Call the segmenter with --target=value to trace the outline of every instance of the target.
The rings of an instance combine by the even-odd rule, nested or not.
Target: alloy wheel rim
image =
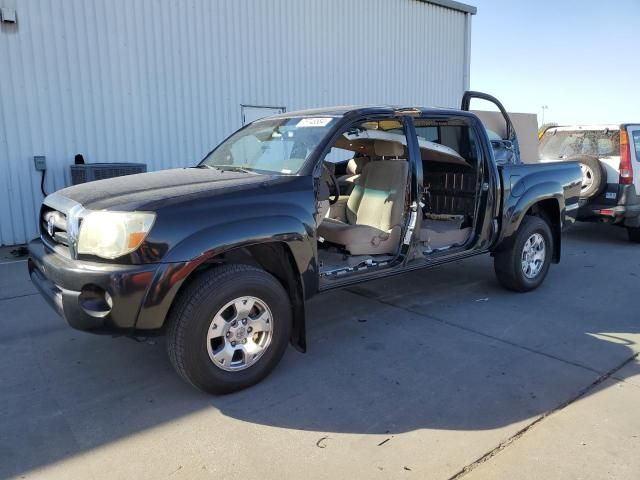
[[[244,296],[234,299],[226,304],[216,313],[209,326],[206,339],[206,347],[210,359],[216,367],[226,371],[238,371],[246,369],[257,362],[270,346],[273,335],[273,325],[272,314],[267,304],[261,299],[251,296]]]
[[[580,164],[582,172],[582,179],[581,190],[584,191],[590,189],[593,184],[594,180],[594,175],[593,171],[588,165]]]
[[[524,245],[522,252],[521,262],[523,274],[528,278],[531,279],[535,278],[541,271],[545,262],[546,252],[546,246],[544,238],[540,233],[533,233],[527,240]]]

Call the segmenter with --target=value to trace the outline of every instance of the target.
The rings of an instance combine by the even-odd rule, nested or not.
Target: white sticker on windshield
[[[305,118],[299,121],[296,126],[297,128],[312,127],[325,127],[334,119],[330,118],[313,118]]]

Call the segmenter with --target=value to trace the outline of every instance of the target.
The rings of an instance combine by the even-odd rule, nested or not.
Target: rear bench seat
[[[464,173],[444,172],[429,172],[425,168],[424,185],[428,192],[425,197],[426,203],[425,211],[431,213],[437,214],[460,215],[473,215],[475,207],[475,201],[477,180],[477,176],[475,172]]]
[[[436,249],[456,245],[464,245],[471,233],[471,227],[467,226],[463,228],[464,220],[474,216],[477,181],[477,175],[476,171],[467,167],[455,167],[449,166],[443,167],[433,162],[423,162],[424,186],[427,192],[425,196],[424,218],[421,225],[420,240],[427,243],[430,248]],[[446,171],[437,171],[438,167],[442,169],[446,168]]]

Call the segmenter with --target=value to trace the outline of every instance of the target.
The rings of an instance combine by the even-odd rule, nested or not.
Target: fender
[[[559,218],[554,219],[554,225],[551,225],[555,244],[554,259],[559,261],[560,247],[560,228],[555,229],[556,220],[558,226],[561,227],[565,209],[564,188],[559,182],[547,181],[545,182],[536,184],[531,187],[518,196],[510,195],[506,203],[503,208],[501,235],[492,251],[496,251],[508,246],[513,239],[525,215],[533,206],[542,201],[549,200],[553,200],[558,203],[559,211]],[[517,184],[513,189],[515,192],[518,188]]]
[[[318,278],[315,252],[312,241],[313,228],[292,217],[283,215],[254,218],[214,225],[201,230],[177,244],[168,253],[147,289],[138,317],[135,328],[139,330],[155,330],[160,329],[178,292],[188,277],[199,267],[226,252],[251,245],[279,242],[286,244],[291,251],[296,271],[294,273],[300,284],[302,299],[306,299],[317,291]],[[304,308],[302,312],[296,311],[294,320],[299,323],[301,314],[304,323]],[[304,334],[304,324],[302,324],[302,334]],[[246,227],[250,221],[251,229]]]

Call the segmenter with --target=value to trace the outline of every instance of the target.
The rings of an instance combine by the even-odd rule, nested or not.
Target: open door
[[[474,99],[488,102],[498,109],[498,112],[489,111],[475,112],[478,116],[486,128],[494,153],[497,164],[517,164],[521,163],[520,149],[515,129],[511,119],[501,102],[494,97],[486,93],[471,91],[466,91],[463,96],[461,105],[461,109],[465,111],[471,111],[471,101]]]

